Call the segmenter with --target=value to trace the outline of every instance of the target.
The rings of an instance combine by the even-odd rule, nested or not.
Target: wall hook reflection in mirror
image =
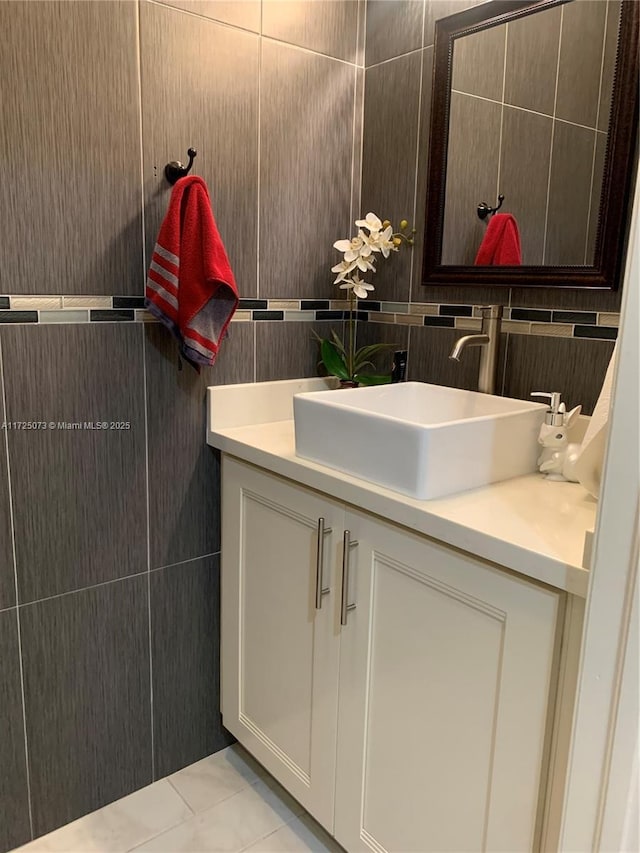
[[[193,165],[193,161],[197,154],[197,150],[191,146],[188,150],[189,162],[185,167],[180,161],[172,161],[165,166],[164,172],[166,179],[171,185],[175,184],[177,180],[188,175]]]
[[[489,207],[486,202],[480,203],[477,208],[477,213],[478,217],[482,220],[486,219],[490,214],[493,214],[498,211],[501,207],[503,203],[505,196],[502,194],[498,194],[498,205],[493,208]]]

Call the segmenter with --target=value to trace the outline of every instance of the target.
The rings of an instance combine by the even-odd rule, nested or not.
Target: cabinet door
[[[336,614],[338,554],[344,517],[343,506],[313,492],[225,456],[223,463],[222,605],[222,708],[224,724],[249,750],[323,825],[332,828],[335,772],[339,646]],[[321,585],[330,591],[321,597],[321,609],[316,609],[316,590],[319,521],[325,518],[324,548]]]
[[[529,583],[466,554],[355,512],[346,514],[345,524],[358,544],[351,549],[348,603],[354,605],[341,632],[338,759],[335,827],[337,840],[350,852],[362,850],[427,853],[449,851],[531,851],[534,845],[557,622],[563,599],[559,593]]]

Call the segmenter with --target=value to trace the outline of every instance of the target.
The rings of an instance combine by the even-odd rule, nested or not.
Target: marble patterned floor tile
[[[192,812],[167,780],[161,780],[39,838],[18,849],[22,853],[123,853],[192,817]]]
[[[215,853],[237,853],[291,821],[304,810],[272,779],[264,779],[224,800],[211,808],[196,815],[180,825],[135,848],[135,853]]]
[[[171,783],[193,811],[197,813],[207,809],[258,781],[266,772],[238,743],[187,767],[168,777]]]
[[[306,815],[292,821],[265,838],[261,839],[245,849],[244,853],[342,853],[342,849],[310,816]]]

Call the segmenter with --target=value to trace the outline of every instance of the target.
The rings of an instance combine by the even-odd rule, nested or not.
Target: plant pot
[[[340,388],[355,388],[359,387],[359,382],[353,380],[349,380],[341,379],[339,383]]]

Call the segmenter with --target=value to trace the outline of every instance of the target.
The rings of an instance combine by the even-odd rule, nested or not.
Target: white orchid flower
[[[359,255],[355,262],[354,262],[358,269],[363,272],[371,271],[375,271],[375,262],[373,258],[366,256]]]
[[[352,278],[347,280],[343,284],[339,285],[341,289],[350,290],[352,289],[356,297],[366,300],[368,292],[374,291],[374,286],[371,284],[362,280],[357,273]]]
[[[331,268],[331,272],[337,273],[337,277],[333,284],[337,284],[345,279],[356,267],[356,261],[347,262],[344,258],[341,262]]]
[[[382,222],[376,214],[369,212],[364,220],[358,220],[354,223],[360,228],[367,228],[372,233],[379,232],[382,228]]]
[[[393,243],[393,230],[390,224],[385,230],[374,235],[370,245],[373,251],[381,252],[384,257],[388,258],[391,251],[398,251],[398,247]]]
[[[349,263],[357,259],[361,255],[366,257],[371,254],[372,249],[367,243],[363,232],[360,230],[358,235],[350,240],[342,240],[336,241],[333,245],[337,250],[344,253],[344,260]]]
[[[373,248],[371,244],[371,237],[363,231],[359,230],[357,239],[361,241],[361,247],[359,253],[363,257],[367,257],[373,252]]]

